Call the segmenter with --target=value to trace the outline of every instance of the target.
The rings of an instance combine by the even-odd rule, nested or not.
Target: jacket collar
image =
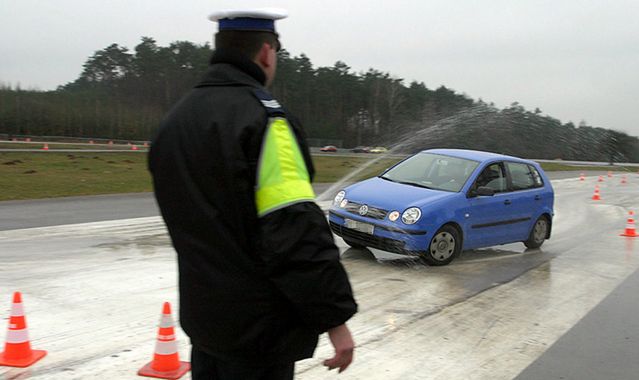
[[[210,61],[209,69],[202,80],[196,87],[206,86],[233,85],[241,84],[256,87],[263,87],[266,80],[266,76],[261,68],[242,54],[232,49],[216,49]]]

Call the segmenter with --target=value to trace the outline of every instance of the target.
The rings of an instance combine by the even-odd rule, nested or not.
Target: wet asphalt
[[[0,202],[0,231],[6,230],[50,226],[133,218],[155,216],[159,215],[159,210],[152,193],[133,193],[125,194],[69,197],[20,201],[8,201]],[[574,178],[579,176],[579,172],[547,172],[548,176],[552,179]],[[333,184],[320,183],[314,185],[316,194],[320,194]],[[607,172],[587,172],[586,175],[601,175]]]
[[[576,199],[589,199],[593,177],[584,184],[572,181],[558,187],[560,210],[557,216],[561,223],[542,251],[525,251],[520,244],[466,252],[451,266],[438,268],[421,266],[412,259],[387,256],[382,252],[350,249],[338,238],[344,263],[352,279],[361,309],[352,326],[358,341],[358,361],[367,365],[354,367],[339,378],[350,379],[443,379],[466,378],[491,379],[637,379],[639,371],[639,278],[637,250],[639,242],[617,237],[617,219],[623,224],[623,209],[636,205],[634,189],[614,190],[616,181],[604,195],[611,205],[593,205]],[[138,274],[146,272],[156,245],[169,247],[160,221],[128,221],[124,219],[158,216],[159,212],[151,193],[0,202],[0,231],[7,231],[1,250],[11,265],[0,269],[9,279],[35,294],[45,294],[31,301],[33,309],[55,309],[48,302],[59,294],[78,293],[80,300],[100,295],[85,290],[128,281],[138,260],[146,265]],[[329,379],[320,365],[308,361],[298,367],[298,379]],[[62,356],[62,362],[53,362],[43,369],[41,378],[55,378],[62,363],[81,373],[82,367]],[[42,257],[48,263],[36,269],[30,263],[38,256],[37,244],[53,251]],[[110,220],[109,230],[63,225]],[[548,172],[553,180],[579,177],[579,172]],[[61,230],[41,231],[9,231],[42,226],[60,226]],[[159,290],[171,287],[175,280],[159,277]],[[136,304],[147,302],[148,294],[158,290],[150,288],[135,291],[145,295]],[[22,266],[36,272],[26,278],[19,273]],[[329,355],[328,345],[319,347],[319,357]],[[66,290],[69,285],[89,282],[90,286]],[[81,324],[95,315],[74,322],[89,331],[94,327]],[[86,243],[95,253],[81,258]],[[97,271],[83,273],[77,269],[95,265]],[[98,314],[104,311],[97,301],[90,303]],[[173,263],[173,257],[169,256],[153,265]],[[87,358],[87,373],[98,373]],[[75,332],[64,335],[55,328],[56,334],[68,340]],[[329,186],[320,184],[315,188],[318,194]],[[589,176],[604,175],[604,171],[585,173]],[[128,288],[121,292],[134,299]],[[114,329],[123,322],[113,321]],[[97,349],[104,350],[105,343],[101,343]],[[114,238],[123,240],[115,245]]]
[[[635,271],[596,307],[565,334],[538,359],[523,371],[516,379],[521,380],[557,379],[576,380],[597,380],[601,379],[630,380],[639,378],[639,271]]]

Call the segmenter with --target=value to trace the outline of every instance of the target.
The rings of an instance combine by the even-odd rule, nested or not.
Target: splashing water
[[[464,110],[452,116],[440,120],[417,131],[411,131],[404,134],[394,143],[390,145],[387,152],[367,162],[349,173],[337,181],[327,189],[317,196],[317,201],[321,202],[331,200],[339,190],[343,189],[347,185],[351,183],[363,172],[376,163],[391,156],[398,157],[400,153],[415,150],[421,150],[428,146],[428,141],[440,141],[446,136],[450,134],[452,129],[459,125],[470,117],[480,116],[480,112],[486,108],[481,106],[476,106]],[[403,154],[403,156],[408,156],[408,154]]]

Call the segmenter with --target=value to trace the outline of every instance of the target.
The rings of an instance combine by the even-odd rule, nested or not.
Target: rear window
[[[511,179],[513,190],[522,190],[541,187],[543,186],[543,181],[539,173],[534,166],[522,163],[507,162],[506,165],[511,176]]]

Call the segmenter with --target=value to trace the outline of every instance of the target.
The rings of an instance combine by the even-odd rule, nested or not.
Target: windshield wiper
[[[402,184],[414,186],[422,188],[430,189],[434,189],[433,188],[428,186],[419,184],[417,183],[405,181],[394,181],[401,184]]]
[[[378,176],[378,178],[393,182],[397,182],[387,177],[382,176]]]

